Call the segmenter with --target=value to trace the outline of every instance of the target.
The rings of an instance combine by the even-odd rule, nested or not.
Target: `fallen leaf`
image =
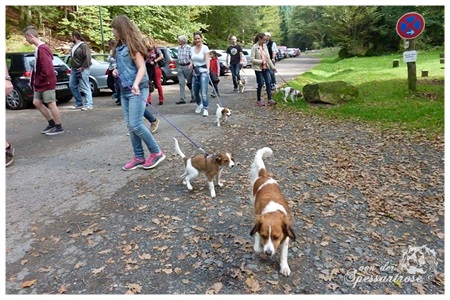
[[[26,281],[22,283],[22,288],[25,288],[33,286],[37,281],[35,278],[34,280]]]

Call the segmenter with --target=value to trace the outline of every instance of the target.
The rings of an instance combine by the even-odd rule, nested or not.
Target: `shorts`
[[[36,99],[40,100],[44,103],[49,103],[56,102],[56,90],[45,90],[47,91],[39,92],[35,91],[34,94],[34,99]]]

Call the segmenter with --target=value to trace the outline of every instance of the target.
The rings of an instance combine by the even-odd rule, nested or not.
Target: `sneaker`
[[[176,102],[177,105],[182,104],[186,104],[186,102],[182,100]]]
[[[269,100],[268,103],[269,106],[276,105],[277,103],[277,102],[273,100]]]
[[[210,96],[214,98],[216,97],[215,94],[211,94]]]
[[[209,115],[208,111],[209,110],[205,109],[203,111],[203,117],[208,117]]]
[[[135,157],[123,167],[123,170],[133,170],[139,167],[139,168],[143,166],[145,162],[145,159],[143,158],[137,158]]]
[[[84,106],[72,106],[69,108],[74,109],[81,109],[82,111],[83,107]]]
[[[160,100],[159,105],[163,105],[163,102],[161,101]]]
[[[47,125],[47,127],[42,130],[41,133],[41,134],[45,134],[50,131],[54,128],[55,128],[55,125],[51,126],[52,125]]]
[[[152,153],[147,161],[144,163],[143,168],[146,169],[151,169],[155,167],[162,161],[166,158],[166,157],[162,151],[161,149],[160,152],[155,154],[156,153]]]
[[[193,98],[192,100],[191,98],[190,103],[195,103],[196,102]]]
[[[62,127],[59,127],[59,128],[55,126],[56,127],[54,127],[50,130],[45,133],[45,134],[50,136],[54,135],[58,135],[59,134],[64,133],[64,131]]]
[[[261,101],[257,101],[257,106],[262,107],[266,105]]]
[[[93,106],[87,106],[84,108],[81,109],[85,111],[88,110],[92,110],[93,108]]]
[[[159,119],[157,119],[153,122],[152,123],[151,121],[150,130],[153,134],[157,129],[159,125],[159,121],[160,123]]]
[[[199,112],[200,114],[203,108],[203,105],[201,104],[202,105],[197,105],[197,107],[195,111],[195,113],[199,114]]]
[[[6,148],[6,160],[5,158],[6,163],[6,167],[10,165],[13,162],[14,158],[14,154],[15,148],[10,145],[9,148]]]
[[[234,91],[237,91],[238,89],[236,87],[232,90]]]

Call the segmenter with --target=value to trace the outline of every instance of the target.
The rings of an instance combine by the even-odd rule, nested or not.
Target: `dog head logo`
[[[403,273],[405,272],[411,275],[420,275],[425,274],[429,271],[433,272],[435,276],[437,273],[437,263],[436,254],[435,250],[430,249],[425,245],[419,247],[414,247],[408,246],[408,248],[403,251],[402,256],[399,262],[398,267],[398,272]]]

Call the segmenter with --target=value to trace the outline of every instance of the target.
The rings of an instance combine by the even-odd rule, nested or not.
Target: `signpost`
[[[407,44],[408,46],[403,56],[404,60],[407,64],[408,70],[408,82],[409,90],[415,92],[416,90],[417,75],[416,72],[416,66],[415,62],[417,58],[417,53],[415,50],[415,46],[414,39],[420,35],[423,31],[425,27],[425,21],[422,15],[415,12],[409,12],[400,17],[397,22],[396,29],[398,35],[406,40],[405,45]]]

